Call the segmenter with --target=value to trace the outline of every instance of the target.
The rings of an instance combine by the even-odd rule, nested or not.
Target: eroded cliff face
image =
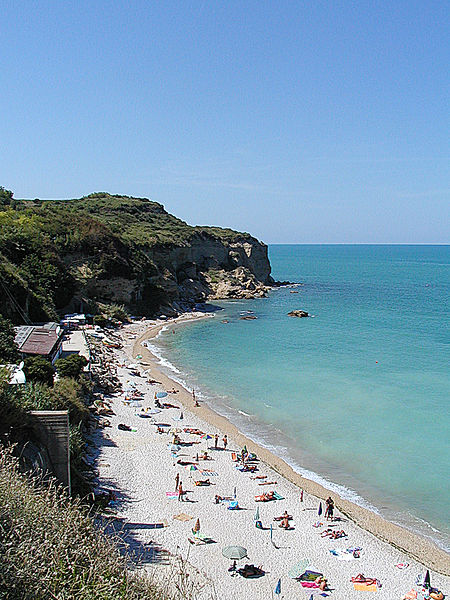
[[[83,288],[83,296],[105,303],[114,302],[127,305],[132,309],[138,308],[142,312],[163,312],[170,315],[186,310],[195,304],[211,299],[252,298],[265,296],[273,281],[270,275],[271,270],[266,245],[253,238],[247,238],[230,242],[219,240],[205,234],[194,236],[190,243],[181,245],[156,245],[142,249],[153,268],[137,273],[130,267],[129,276],[115,276],[114,271],[106,276],[93,272],[89,275],[88,268],[78,259],[77,269],[86,276]],[[134,261],[131,255],[128,260]]]
[[[33,313],[55,318],[57,311],[82,310],[95,312],[102,303],[125,304],[133,313],[147,315],[180,312],[208,299],[262,297],[273,283],[266,245],[260,242],[249,234],[216,227],[191,226],[166,211],[162,205],[147,199],[116,195],[100,192],[78,199],[62,201],[20,201],[16,208],[3,211],[5,235],[0,238],[0,253],[8,263],[4,275],[9,277],[7,282],[27,313],[31,298],[37,306]],[[5,298],[4,304],[13,314],[15,310]],[[16,244],[17,231],[23,232]],[[23,231],[28,235],[24,244]]]

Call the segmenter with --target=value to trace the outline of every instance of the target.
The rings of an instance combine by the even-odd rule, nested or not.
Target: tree
[[[109,324],[109,320],[107,319],[102,315],[95,315],[93,319],[93,324],[103,328],[108,324]]]
[[[13,208],[15,208],[15,207],[17,203],[15,199],[13,199],[13,192],[10,190],[5,189],[3,186],[0,186],[0,206],[9,206]]]
[[[78,354],[73,354],[65,358],[61,358],[55,361],[55,366],[59,376],[64,377],[68,377],[78,379],[84,368],[88,363],[87,359],[83,356]]]
[[[18,361],[20,357],[17,346],[15,343],[15,332],[12,322],[0,315],[0,363],[3,362],[14,363]]]
[[[34,357],[25,358],[24,365],[24,371],[27,381],[45,383],[51,387],[53,384],[53,378],[55,370],[52,364],[47,360],[41,356]]]

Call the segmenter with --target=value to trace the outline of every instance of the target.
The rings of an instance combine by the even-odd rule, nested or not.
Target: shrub
[[[103,328],[107,325],[109,324],[109,320],[102,315],[95,315],[93,319],[93,324]]]
[[[89,411],[85,402],[85,398],[89,392],[89,383],[82,380],[78,381],[69,377],[64,377],[54,383],[53,387],[50,391],[50,395],[54,406],[54,410],[68,410],[71,423],[77,424],[87,418]]]
[[[4,361],[9,363],[13,363],[19,360],[19,354],[17,345],[15,343],[15,331],[12,323],[7,319],[5,319],[0,313],[0,362]]]
[[[85,508],[77,501],[70,500],[63,489],[52,484],[42,488],[38,479],[32,479],[20,473],[17,460],[12,457],[10,452],[0,448],[0,545],[2,557],[0,567],[0,597],[10,600],[37,600],[81,598],[88,600],[136,600],[144,598],[151,600],[161,600],[165,597],[145,576],[127,571],[127,558],[121,556],[116,544],[95,527]]]
[[[82,372],[84,368],[88,363],[87,359],[83,356],[78,354],[73,354],[67,357],[59,359],[55,361],[55,367],[60,377],[68,377],[78,379]]]
[[[45,383],[51,387],[53,384],[53,378],[55,370],[52,364],[44,358],[40,356],[30,357],[25,359],[24,364],[24,371],[27,381]]]

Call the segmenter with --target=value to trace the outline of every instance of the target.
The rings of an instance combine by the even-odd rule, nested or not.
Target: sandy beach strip
[[[170,569],[159,550],[183,556],[197,573],[198,586],[197,598],[221,597],[225,600],[251,598],[255,600],[270,598],[280,577],[282,589],[281,597],[309,599],[312,592],[318,599],[320,590],[303,588],[299,582],[288,576],[289,569],[303,560],[309,569],[327,576],[332,598],[343,599],[360,598],[365,593],[355,590],[350,580],[359,573],[379,579],[383,586],[376,591],[376,597],[391,600],[401,597],[413,587],[418,574],[425,572],[425,566],[432,569],[431,582],[445,593],[450,591],[450,556],[427,540],[384,520],[378,515],[332,494],[337,508],[335,515],[339,520],[330,523],[317,513],[319,505],[331,493],[318,484],[302,477],[281,459],[244,436],[234,425],[204,404],[194,408],[192,395],[160,371],[157,360],[141,342],[158,334],[162,327],[190,320],[200,315],[188,315],[168,322],[136,323],[122,327],[123,350],[114,350],[118,374],[124,388],[133,385],[142,392],[142,408],[154,407],[154,392],[175,389],[180,391],[162,399],[180,408],[164,408],[153,420],[139,417],[140,407],[133,408],[122,403],[123,393],[110,398],[115,415],[110,418],[112,427],[96,433],[99,455],[97,461],[101,486],[117,492],[117,516],[123,523],[135,549],[146,549],[150,557],[149,569]],[[227,571],[232,562],[222,556],[222,548],[229,545],[245,546],[248,556],[237,565],[248,563],[262,566],[267,575],[257,579],[244,579]],[[199,436],[180,432],[179,436],[185,444],[175,456],[170,449],[173,434],[157,432],[156,423],[168,424],[163,430],[193,428],[219,436],[219,449],[214,450],[214,440],[199,440]],[[245,445],[260,458],[255,474],[240,472],[231,456]],[[201,533],[215,542],[202,545],[192,544],[192,529],[199,517]],[[208,443],[210,460],[197,462],[203,471],[190,471],[190,465],[182,466],[177,461],[197,463],[195,455],[203,452]],[[255,496],[274,489],[284,499],[268,502],[255,502]],[[286,511],[293,517],[290,530],[280,529],[274,518]],[[332,530],[344,530],[348,537],[334,540],[321,536],[330,524]],[[235,498],[242,510],[228,510],[228,502],[215,503],[215,495]],[[174,492],[177,473],[186,492],[186,502],[180,502]],[[147,370],[146,377],[135,377],[124,365],[138,361],[141,373]],[[258,506],[264,529],[257,529],[253,520]],[[354,558],[346,549],[360,547],[360,558]],[[210,486],[196,486],[195,479],[210,479]],[[136,431],[121,431],[116,427],[123,422]],[[228,450],[221,449],[224,434],[228,436]],[[192,518],[184,521],[172,518],[181,514]],[[153,528],[152,523],[162,523],[168,527]],[[409,564],[404,570],[395,565]],[[159,382],[149,384],[147,377]],[[270,485],[259,485],[266,482],[277,482]],[[270,534],[271,523],[273,527],[272,541]]]

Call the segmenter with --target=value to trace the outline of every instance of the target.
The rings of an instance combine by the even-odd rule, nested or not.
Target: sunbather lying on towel
[[[208,479],[204,480],[199,480],[195,481],[195,485],[198,486],[206,486],[210,485],[210,480]]]
[[[238,569],[238,573],[242,576],[246,578],[259,577],[265,574],[265,573],[261,567],[257,567],[254,565],[250,565],[246,564],[243,568]]]
[[[275,500],[274,493],[275,492],[271,491],[257,496],[255,496],[255,501],[265,502],[273,500]]]
[[[363,583],[367,585],[370,585],[377,584],[378,580],[375,578],[370,578],[366,577],[362,574],[359,574],[355,577],[351,577],[351,582],[356,583]]]
[[[246,464],[238,469],[242,472],[249,472],[253,473],[257,470],[257,466],[255,465],[250,465]]]
[[[201,431],[201,430],[193,428],[184,428],[184,432],[187,433],[198,435],[202,435],[205,433]]]
[[[339,539],[343,537],[347,537],[347,535],[343,530],[335,531],[331,529],[326,529],[321,533],[321,537],[328,537],[331,539]]]

